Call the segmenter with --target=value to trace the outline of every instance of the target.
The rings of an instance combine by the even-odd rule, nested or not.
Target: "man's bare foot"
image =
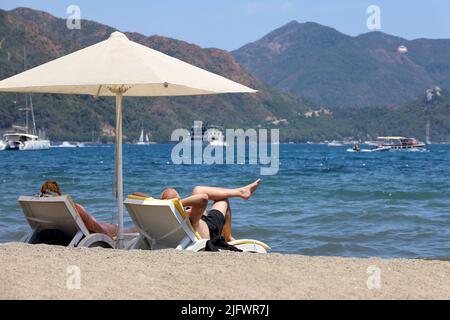
[[[256,190],[259,185],[261,180],[259,179],[256,180],[256,181],[240,189],[241,194],[241,198],[246,201],[247,201]]]

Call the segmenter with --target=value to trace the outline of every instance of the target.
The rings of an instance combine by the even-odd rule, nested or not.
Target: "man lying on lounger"
[[[232,237],[231,230],[231,211],[230,204],[228,200],[230,198],[237,197],[247,201],[255,191],[260,183],[260,178],[254,182],[244,187],[233,189],[220,188],[216,187],[198,186],[193,189],[192,195],[186,198],[182,199],[176,190],[172,188],[165,189],[161,195],[161,199],[180,199],[183,206],[188,208],[186,212],[195,231],[199,233],[202,238],[212,240],[222,235],[226,242],[236,240]],[[147,195],[136,191],[133,195],[144,197],[150,197]],[[214,202],[210,210],[206,212],[209,200]]]

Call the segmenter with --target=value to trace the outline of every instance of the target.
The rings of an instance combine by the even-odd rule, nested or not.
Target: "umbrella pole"
[[[123,229],[123,191],[122,150],[122,99],[123,95],[120,91],[116,93],[116,132],[115,136],[116,152],[116,178],[117,186],[116,186],[118,210],[118,227],[117,244],[115,248],[122,249],[124,244]]]

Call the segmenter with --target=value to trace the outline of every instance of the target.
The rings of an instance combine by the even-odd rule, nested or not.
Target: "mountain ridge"
[[[355,36],[349,36],[335,29],[312,22],[303,22],[291,21],[260,38],[232,52],[236,60],[259,79],[283,91],[298,95],[318,104],[334,107],[356,106],[365,107],[404,103],[422,95],[427,88],[436,85],[450,89],[450,39],[435,40],[431,39],[419,39],[409,40],[377,31],[365,33]],[[409,50],[406,54],[399,53],[396,48],[405,44]]]
[[[124,101],[124,140],[128,142],[138,139],[143,123],[145,131],[150,131],[153,141],[168,142],[172,131],[177,128],[190,128],[195,120],[231,128],[279,128],[281,141],[301,142],[340,139],[348,137],[362,140],[388,134],[402,134],[423,138],[425,121],[431,121],[431,136],[434,141],[450,141],[450,98],[446,90],[430,104],[425,97],[425,89],[434,88],[434,85],[427,85],[405,103],[391,103],[386,106],[374,103],[374,108],[362,108],[357,105],[329,108],[328,104],[314,103],[290,93],[284,93],[261,80],[239,63],[231,53],[217,48],[203,48],[194,44],[157,35],[147,36],[134,32],[124,32],[130,39],[210,71],[259,90],[258,94],[229,94],[213,96],[188,97],[140,98],[127,97]],[[29,67],[38,65],[105,39],[116,29],[93,21],[82,20],[82,30],[68,30],[64,19],[57,18],[47,13],[21,8],[13,12],[0,10],[0,80],[23,71],[23,45],[27,47]],[[112,98],[94,98],[90,96],[68,95],[34,94],[33,98],[38,126],[45,129],[52,140],[113,141],[115,119],[114,102]],[[329,54],[337,48],[349,53],[330,61],[356,67],[362,64],[375,74],[375,79],[380,76],[377,64],[364,65],[364,61],[353,61],[355,46],[358,52],[373,43],[371,39],[386,36],[375,33],[361,37],[358,42],[332,28],[326,27],[325,37],[310,37],[315,33],[322,34],[323,28],[319,24],[311,22],[306,24],[308,32],[300,36],[321,49],[325,38]],[[0,132],[10,129],[13,124],[23,124],[26,116],[19,109],[24,103],[23,95],[0,94]],[[447,72],[442,63],[448,56],[441,52],[432,58],[425,70],[446,81]],[[385,48],[375,46],[378,51],[370,52],[364,58],[373,63],[370,53],[385,63],[409,63],[407,59],[382,54]],[[341,97],[350,83],[339,82],[332,68],[322,78],[330,81],[335,94]],[[429,61],[429,52],[413,53],[413,59]],[[416,40],[411,47],[423,47],[422,40]],[[400,86],[398,90],[400,95],[408,95],[408,91]],[[370,92],[371,86],[366,84],[362,93]],[[281,52],[285,48],[274,45],[273,50]],[[364,74],[357,74],[359,83],[364,80]],[[320,92],[319,97],[327,98],[328,93]],[[305,58],[312,58],[310,53],[302,52]],[[303,96],[314,96],[314,89]],[[295,75],[284,82],[295,81]],[[290,36],[295,40],[296,35],[294,31]],[[387,41],[395,41],[388,36]],[[346,45],[353,46],[350,51]],[[302,61],[296,61],[301,67]]]
[[[171,39],[157,35],[147,36],[134,32],[124,32],[131,40],[246,85],[259,90],[258,94],[229,94],[213,96],[156,98],[129,98],[124,100],[124,133],[129,140],[138,136],[143,120],[148,123],[154,139],[158,141],[167,141],[173,128],[190,127],[195,119],[214,124],[241,127],[265,125],[267,118],[290,117],[305,109],[308,103],[295,96],[279,92],[262,83],[241,67],[227,51],[215,48],[205,48],[179,40]],[[57,18],[45,12],[24,8],[20,8],[10,11],[0,10],[0,39],[2,43],[0,50],[0,63],[5,67],[0,70],[0,78],[3,79],[23,71],[22,48],[26,44],[30,68],[106,39],[116,29],[93,21],[81,20],[81,30],[68,30],[64,19]],[[114,126],[114,119],[111,100],[107,98],[94,99],[86,96],[43,95],[35,95],[35,105],[46,105],[46,108],[36,108],[36,114],[42,124],[54,138],[60,140],[78,138],[85,140],[94,136],[98,139],[103,137],[102,128]],[[23,118],[13,103],[14,95],[1,95],[0,101],[4,116],[0,124],[0,128],[6,129]],[[57,103],[64,103],[66,120],[60,118]],[[81,129],[86,132],[82,134],[76,132]]]

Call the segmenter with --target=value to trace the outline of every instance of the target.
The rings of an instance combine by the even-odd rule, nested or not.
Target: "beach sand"
[[[193,253],[173,250],[151,251],[124,251],[103,249],[69,248],[55,246],[9,243],[0,245],[0,299],[450,299],[450,262],[410,259],[370,259],[327,257],[311,257],[298,255],[237,253],[227,252],[216,253],[206,252]],[[74,274],[67,269],[71,264],[80,268],[80,289],[73,289],[74,282],[69,281],[70,290],[66,284]],[[380,277],[377,283],[377,273]]]

